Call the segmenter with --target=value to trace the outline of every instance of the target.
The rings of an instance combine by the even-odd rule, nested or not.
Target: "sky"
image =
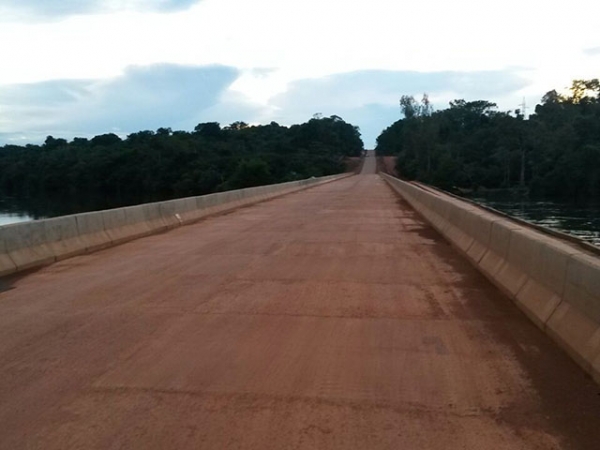
[[[454,99],[495,101],[500,111],[516,110],[525,100],[530,112],[548,90],[564,91],[574,79],[600,78],[600,36],[597,25],[600,9],[599,1],[461,0],[71,0],[0,0],[0,144],[40,143],[49,135],[70,139],[112,132],[124,136],[132,132],[168,127],[174,130],[191,130],[200,122],[217,121],[224,125],[240,120],[253,125],[275,121],[283,126],[305,122],[316,114],[337,115],[360,128],[366,148],[374,148],[377,135],[401,117],[398,101],[402,95],[412,95],[419,100],[426,91],[435,109],[443,109]]]

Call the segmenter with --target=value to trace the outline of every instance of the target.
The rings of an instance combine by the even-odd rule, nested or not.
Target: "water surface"
[[[124,195],[118,198],[114,198],[102,196],[81,195],[32,197],[12,197],[0,195],[0,226],[14,223],[68,215],[86,212],[103,210],[171,199],[174,197],[156,195],[143,197],[132,195]]]
[[[592,201],[580,203],[563,201],[537,200],[524,198],[514,198],[495,195],[473,196],[472,200],[510,215],[538,225],[566,233],[600,246],[600,202]]]

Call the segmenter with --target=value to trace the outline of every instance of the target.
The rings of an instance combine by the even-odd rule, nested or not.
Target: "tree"
[[[257,186],[270,184],[272,181],[270,170],[268,164],[262,159],[254,158],[256,159],[241,161],[237,167],[229,183],[229,187],[235,189]]]
[[[433,111],[433,107],[430,101],[427,93],[424,93],[421,101],[420,114],[420,115],[425,116],[431,116],[431,115]]]
[[[206,138],[218,138],[221,134],[221,128],[219,122],[209,122],[205,123],[201,123],[197,125],[194,129],[197,134]]]
[[[199,195],[226,189],[293,180],[338,173],[344,170],[344,157],[361,155],[363,147],[359,129],[337,115],[287,127],[273,122],[268,125],[248,126],[242,122],[236,122],[224,132],[216,121],[198,124],[192,133],[162,128],[131,133],[123,140],[113,133],[99,135],[91,139],[76,138],[71,142],[49,136],[43,145],[9,146],[0,147],[0,195],[39,197],[54,196],[58,199],[50,204],[69,204],[62,201],[66,196],[88,199],[107,199],[107,203],[94,206],[101,208],[121,206],[144,201],[156,201],[186,195]],[[62,209],[63,214],[83,211]]]
[[[248,128],[248,124],[242,121],[236,121],[224,128],[227,130],[233,130],[238,131],[243,129]]]
[[[112,132],[107,134],[99,135],[91,139],[92,146],[108,146],[121,143],[121,138]]]
[[[410,119],[419,115],[419,107],[416,101],[413,96],[403,95],[400,100],[400,108],[402,113],[406,119]]]
[[[172,134],[172,130],[170,127],[164,128],[166,127],[161,127],[159,128],[158,128],[155,134],[157,135],[164,136],[169,136]]]
[[[449,108],[424,114],[427,109],[427,98],[419,104],[410,96],[403,96],[401,102],[405,117],[384,130],[378,138],[376,152],[380,155],[397,155],[397,171],[402,176],[436,184],[445,188],[476,189],[483,187],[490,189],[507,188],[518,186],[534,195],[574,198],[599,197],[600,163],[598,145],[600,141],[600,83],[597,79],[587,80],[574,80],[570,96],[565,97],[552,90],[545,94],[528,120],[518,111],[515,116],[507,112],[497,112],[495,104],[485,100],[467,101],[461,98],[450,102]]]
[[[65,146],[68,142],[64,139],[60,138],[57,139],[52,136],[47,136],[44,143],[44,148],[48,150],[52,150],[61,147]]]
[[[571,95],[567,100],[576,104],[582,102],[585,98],[588,102],[593,99],[600,99],[600,81],[597,79],[586,80],[578,79],[573,81],[570,89]],[[589,96],[590,92],[592,96]],[[593,95],[595,94],[595,98]]]

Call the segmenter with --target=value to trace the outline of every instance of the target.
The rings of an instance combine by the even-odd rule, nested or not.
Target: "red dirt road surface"
[[[192,225],[85,256],[73,258],[21,277],[3,280],[0,296],[0,449],[452,449],[600,449],[600,389],[504,297],[455,252],[375,175],[372,156],[364,165],[363,174],[245,208]]]

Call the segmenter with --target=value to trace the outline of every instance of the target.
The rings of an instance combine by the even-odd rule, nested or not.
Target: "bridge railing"
[[[382,173],[383,178],[422,216],[489,279],[511,298],[528,317],[569,353],[571,357],[600,383],[600,257],[570,242],[541,232],[490,211],[423,185],[406,182]]]
[[[216,193],[207,195],[79,214],[8,225],[0,227],[0,276],[45,265],[80,254],[87,253],[183,225],[192,223],[208,216],[343,178],[354,174],[342,174],[277,184]]]

